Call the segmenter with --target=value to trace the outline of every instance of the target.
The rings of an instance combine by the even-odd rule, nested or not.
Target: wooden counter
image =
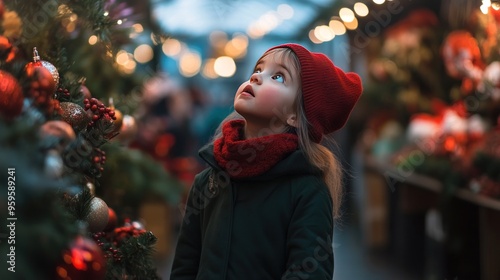
[[[442,198],[443,186],[439,180],[396,167],[386,162],[379,161],[371,157],[363,157],[363,171],[365,178],[365,193],[364,203],[366,203],[363,220],[367,245],[376,248],[394,246],[401,238],[404,242],[410,242],[409,238],[398,236],[391,236],[391,227],[395,228],[407,226],[408,221],[413,214],[420,213],[423,217],[430,209],[439,209],[439,204]],[[464,231],[478,231],[470,236],[478,236],[468,244],[477,244],[478,268],[477,280],[500,280],[500,200],[475,193],[467,188],[457,188],[453,196],[463,205],[478,215],[471,218],[477,228],[468,228],[464,224]],[[400,217],[395,223],[392,219],[394,215],[403,215],[403,221]],[[426,235],[426,230],[416,230],[419,234]],[[413,259],[412,262],[419,262],[426,263],[426,259],[418,260]],[[426,227],[419,219],[419,227]],[[459,274],[457,279],[463,279]],[[461,212],[457,208],[457,215]],[[468,222],[464,216],[464,223]],[[395,201],[391,207],[391,201]],[[426,238],[422,235],[422,240]]]

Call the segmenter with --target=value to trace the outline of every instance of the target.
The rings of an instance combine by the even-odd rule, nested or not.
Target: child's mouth
[[[253,92],[252,86],[251,85],[247,85],[243,90],[242,92],[245,93],[247,93],[252,96],[255,97],[254,93]]]

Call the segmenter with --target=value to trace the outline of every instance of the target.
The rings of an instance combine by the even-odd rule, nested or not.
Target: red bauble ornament
[[[75,103],[71,102],[60,102],[60,106],[62,110],[61,116],[62,120],[66,122],[72,126],[72,127],[77,133],[86,128],[91,120],[86,111],[79,105]]]
[[[17,116],[21,113],[23,105],[24,97],[21,87],[16,78],[10,74],[4,71],[0,70],[0,114],[7,118],[13,118]]]
[[[107,204],[101,199],[95,196],[90,203],[90,210],[88,215],[85,219],[88,224],[89,232],[99,232],[103,230],[107,226],[109,219],[109,212]]]
[[[33,58],[33,62],[28,63],[25,68],[25,71],[28,77],[33,78],[39,82],[38,86],[42,89],[47,91],[52,95],[55,91],[59,82],[59,74],[55,66],[50,63],[46,61],[40,60],[40,57],[35,47],[33,51],[34,56]],[[39,69],[44,69],[43,71]]]
[[[13,48],[13,47],[8,38],[4,36],[0,36],[0,60],[6,60]],[[1,5],[1,2],[0,4]],[[1,7],[0,8],[1,10]]]
[[[80,93],[83,95],[84,99],[91,99],[92,97],[90,90],[83,84],[80,87]]]
[[[115,229],[118,223],[117,215],[113,209],[108,207],[108,222],[106,226],[106,227],[102,230],[106,232],[111,231]]]
[[[89,279],[98,280],[105,279],[106,272],[105,267],[106,262],[101,249],[93,240],[82,236],[77,236],[70,246],[68,250],[63,253],[63,260],[61,264],[56,267],[56,279],[86,280]]]

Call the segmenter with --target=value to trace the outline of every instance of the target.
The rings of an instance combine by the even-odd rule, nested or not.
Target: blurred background
[[[333,150],[341,160],[345,173],[343,215],[336,225],[333,243],[335,258],[335,280],[358,279],[453,279],[500,280],[500,131],[498,125],[500,109],[500,1],[453,0],[310,0],[306,1],[218,0],[50,0],[35,4],[20,0],[0,0],[0,111],[3,120],[0,129],[1,167],[15,166],[18,173],[33,169],[33,179],[17,182],[20,202],[30,213],[45,212],[43,227],[19,224],[17,231],[29,231],[44,240],[58,239],[60,247],[43,246],[37,250],[40,256],[50,252],[54,259],[43,268],[33,266],[33,275],[53,272],[55,266],[59,279],[123,279],[144,274],[126,269],[126,260],[133,260],[161,279],[168,279],[186,198],[195,175],[206,167],[197,155],[197,150],[210,141],[217,126],[232,111],[233,97],[239,85],[250,77],[256,60],[271,46],[289,42],[301,43],[312,51],[325,53],[343,70],[356,72],[363,78],[364,92],[347,125],[334,135],[338,145]],[[87,236],[86,245],[98,245],[102,252],[91,251],[108,268],[106,273],[81,274],[72,264],[58,265],[60,255],[76,236]],[[50,62],[48,80],[57,77],[59,84],[50,90],[44,89],[44,70],[33,73],[24,68],[34,59],[33,46],[43,61]],[[28,267],[39,260],[36,255],[26,256],[37,243],[36,239],[27,247],[20,247],[18,260]],[[149,260],[139,259],[130,252],[143,241],[148,245]],[[62,196],[64,209],[49,201]],[[150,240],[130,241],[151,231]],[[71,213],[63,223],[54,213]],[[87,228],[76,230],[77,221],[87,222]],[[7,208],[7,194],[2,194],[2,211]],[[88,209],[97,198],[103,207]],[[97,144],[90,135],[101,135]],[[56,210],[46,211],[48,203]],[[19,239],[32,237],[18,234]]]

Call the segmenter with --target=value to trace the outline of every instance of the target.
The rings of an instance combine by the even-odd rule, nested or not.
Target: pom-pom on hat
[[[309,131],[311,139],[318,144],[321,140],[322,136],[338,130],[344,126],[350,114],[362,92],[362,85],[360,77],[355,73],[352,72],[346,73],[341,69],[335,66],[331,60],[326,55],[309,51],[301,45],[290,43],[272,47],[268,51],[279,48],[290,48],[297,56],[300,62],[301,74],[301,86],[306,117],[310,124]]]

